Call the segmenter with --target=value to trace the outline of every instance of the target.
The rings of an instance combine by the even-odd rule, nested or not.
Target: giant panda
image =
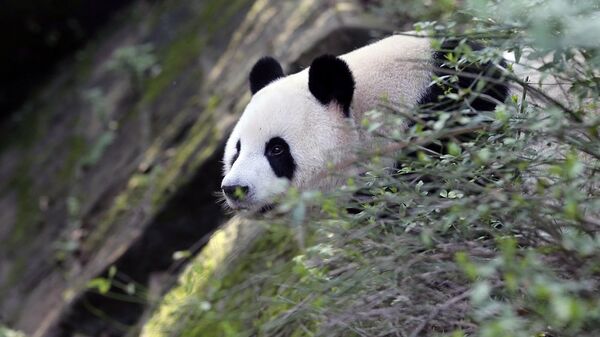
[[[319,178],[328,163],[339,163],[352,154],[356,147],[372,142],[372,138],[356,128],[364,113],[375,108],[384,99],[391,103],[412,106],[436,102],[444,90],[431,84],[444,62],[445,54],[439,51],[454,47],[447,44],[434,51],[430,39],[403,34],[391,36],[341,56],[324,55],[316,58],[308,68],[286,77],[280,64],[269,56],[257,61],[248,76],[252,97],[234,128],[226,144],[223,162],[224,174],[221,188],[228,206],[234,210],[259,211],[269,207],[276,196],[292,186],[302,189],[328,189],[341,183],[339,177]],[[473,101],[472,105],[478,110],[493,110],[496,103],[504,101],[509,90],[503,84],[496,82],[485,87],[485,94]],[[474,74],[485,73],[494,77],[499,77],[498,65],[489,63],[476,68],[468,67],[464,70]],[[459,85],[464,88],[474,83],[477,76],[460,76]],[[450,102],[442,103],[446,109],[451,109]],[[482,48],[474,43],[470,45],[475,49]]]

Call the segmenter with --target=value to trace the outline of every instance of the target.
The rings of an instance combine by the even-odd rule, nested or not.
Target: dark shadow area
[[[116,280],[120,283],[135,283],[144,291],[148,290],[151,274],[168,272],[169,275],[177,275],[186,261],[173,261],[174,252],[189,250],[192,257],[204,246],[205,236],[209,235],[225,220],[225,216],[215,194],[220,185],[222,146],[199,169],[194,177],[176,193],[158,214],[141,236],[115,264],[117,272]],[[127,327],[135,326],[148,304],[138,295],[127,294],[121,287],[112,287],[108,295],[103,295],[93,291],[86,292],[73,306],[70,312],[63,320],[56,336],[73,336],[79,333],[91,336],[125,336]],[[108,277],[108,269],[99,277]]]
[[[0,55],[0,124],[6,121],[26,100],[52,73],[60,61],[72,55],[101,30],[118,11],[133,2],[132,0],[72,0],[64,1],[42,0],[2,0],[0,4],[0,41],[2,41],[2,51]]]

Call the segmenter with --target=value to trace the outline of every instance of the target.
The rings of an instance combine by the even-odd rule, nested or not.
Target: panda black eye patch
[[[232,158],[231,163],[230,165],[233,166],[233,165],[239,156],[241,149],[241,143],[239,139],[236,144],[236,152]]]
[[[267,142],[265,148],[265,154],[273,171],[277,177],[284,177],[290,180],[292,180],[296,167],[294,159],[290,151],[290,147],[286,141],[280,137],[274,137]]]

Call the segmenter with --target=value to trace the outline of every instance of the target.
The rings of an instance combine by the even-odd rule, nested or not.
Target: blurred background
[[[80,0],[58,1],[5,0],[0,3],[0,39],[3,44],[0,56],[0,285],[0,324],[36,336],[121,336],[141,325],[145,314],[174,283],[174,278],[186,263],[206,242],[207,235],[227,219],[215,195],[220,183],[223,141],[249,98],[246,79],[250,68],[261,55],[272,55],[280,59],[288,72],[300,70],[321,52],[340,53],[359,47],[396,29],[412,27],[405,7],[387,16],[373,8],[382,2],[313,0],[291,1],[259,0],[212,1],[208,0]],[[414,16],[435,15],[452,8],[453,1],[411,5]]]
[[[85,43],[97,35],[98,31],[121,9],[133,1],[68,1],[58,4],[53,1],[15,1],[9,0],[3,2],[0,14],[0,24],[1,38],[4,43],[4,51],[0,57],[2,77],[0,87],[0,109],[3,121],[22,105],[35,88],[39,86],[51,73],[57,64],[73,54],[83,47]]]

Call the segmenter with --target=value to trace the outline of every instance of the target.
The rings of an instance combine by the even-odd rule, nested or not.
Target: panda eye
[[[285,140],[280,137],[274,137],[269,140],[265,145],[265,150],[264,154],[269,158],[274,158],[288,155],[290,152],[290,148],[288,144]]]
[[[283,146],[281,145],[273,145],[269,150],[269,156],[278,156],[282,154],[285,150]]]

